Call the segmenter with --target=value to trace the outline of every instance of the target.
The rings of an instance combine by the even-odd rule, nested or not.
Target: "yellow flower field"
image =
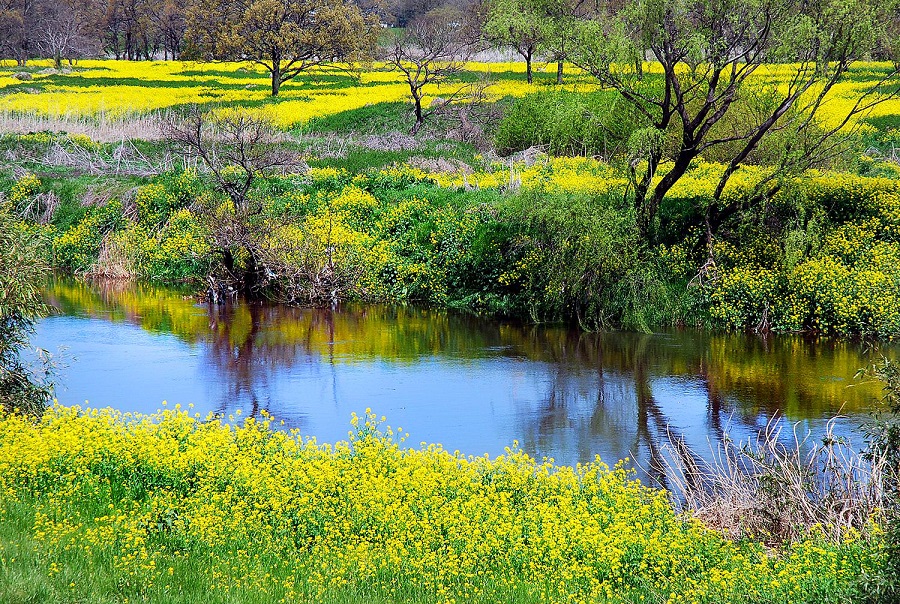
[[[237,104],[260,108],[282,127],[291,127],[313,119],[373,104],[404,101],[410,93],[399,73],[387,70],[383,64],[376,63],[358,71],[335,68],[317,68],[286,84],[277,100],[271,98],[268,74],[262,68],[245,63],[209,63],[178,61],[157,61],[137,62],[106,60],[85,60],[59,72],[52,70],[50,61],[34,61],[31,65],[36,68],[32,80],[23,82],[12,77],[13,67],[0,68],[0,112],[29,113],[53,117],[97,117],[118,118],[148,113],[192,103]],[[506,63],[468,63],[467,71],[488,77],[491,83],[488,92],[492,97],[522,96],[539,88],[524,82],[524,62]],[[866,83],[864,79],[885,65],[873,63],[856,68],[853,80],[838,85],[830,96],[823,114],[831,126],[852,106]],[[569,65],[566,88],[585,91],[595,88],[597,84],[588,76]],[[764,67],[754,76],[758,81],[776,85],[783,80],[784,67]],[[894,99],[875,108],[872,116],[900,114],[900,100]],[[435,97],[449,94],[455,84],[426,86],[426,105]],[[656,66],[647,64],[647,73],[653,73]]]
[[[12,415],[0,417],[0,596],[25,560],[39,569],[32,580],[52,594],[59,590],[78,602],[82,594],[99,594],[111,601],[193,602],[243,601],[251,593],[261,602],[331,601],[516,602],[842,602],[857,575],[872,563],[859,535],[849,535],[843,544],[829,544],[814,534],[782,551],[730,542],[693,520],[677,516],[664,493],[646,488],[618,468],[610,470],[599,461],[572,469],[539,462],[512,448],[501,458],[465,457],[433,445],[407,450],[398,432],[383,427],[373,414],[352,418],[350,440],[330,445],[269,428],[269,421],[201,420],[178,408],[146,416],[56,406],[38,422]],[[13,541],[4,539],[14,525],[26,530]]]
[[[85,60],[78,63],[71,71],[55,72],[48,61],[36,61],[31,65],[44,68],[36,72],[33,80],[24,82],[11,78],[11,69],[0,70],[0,112],[36,113],[49,116],[106,117],[115,118],[147,113],[192,103],[246,104],[265,107],[264,111],[277,123],[285,127],[303,123],[311,119],[373,104],[402,101],[408,97],[409,90],[399,73],[387,70],[378,63],[358,72],[332,68],[319,68],[284,86],[278,100],[271,100],[268,74],[261,68],[243,63],[207,63],[172,61],[135,62],[106,60]],[[493,82],[491,93],[496,96],[521,96],[532,90],[524,81],[509,78],[511,73],[524,73],[524,67],[517,63],[472,63],[468,67],[471,71],[488,74]],[[426,104],[434,97],[449,94],[450,88],[431,85],[426,88]]]

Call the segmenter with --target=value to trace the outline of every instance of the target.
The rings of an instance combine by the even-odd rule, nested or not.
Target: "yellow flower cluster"
[[[90,208],[85,218],[73,227],[59,234],[53,242],[54,261],[59,265],[73,272],[82,273],[90,269],[97,259],[105,235],[115,228],[113,227],[122,221],[122,204],[117,200],[113,200],[103,206]]]
[[[627,180],[608,164],[591,158],[579,157],[554,157],[541,159],[530,165],[521,163],[510,166],[498,164],[486,171],[471,173],[463,171],[433,174],[431,176],[440,186],[452,188],[501,189],[514,190],[519,188],[596,195],[603,195],[613,191],[624,190]]]
[[[814,535],[778,553],[750,543],[736,544],[675,513],[665,493],[646,488],[618,467],[611,470],[598,461],[571,469],[537,462],[513,447],[496,459],[463,456],[432,445],[407,450],[400,435],[383,426],[373,414],[353,418],[349,440],[330,445],[269,428],[269,421],[201,420],[178,408],[146,416],[54,406],[38,422],[12,414],[0,418],[0,524],[11,511],[31,510],[31,536],[45,551],[48,580],[57,580],[76,559],[109,573],[108,583],[146,594],[190,578],[208,592],[250,592],[267,601],[319,601],[335,593],[353,593],[355,600],[605,602],[836,602],[871,561],[855,536],[835,546]],[[73,581],[73,599],[88,598]]]
[[[16,181],[9,193],[9,201],[14,207],[18,206],[39,192],[42,183],[38,177],[31,173],[27,173]]]
[[[870,333],[892,338],[900,328],[900,298],[896,295],[900,284],[900,248],[892,241],[883,241],[882,236],[896,226],[894,222],[883,221],[880,215],[869,219],[843,224],[826,235],[819,253],[780,273],[747,261],[748,254],[727,245],[718,245],[719,258],[737,265],[724,272],[721,279],[714,284],[709,300],[711,315],[725,325],[735,328],[755,327],[766,323],[782,331],[809,330],[823,333],[847,335]],[[881,199],[896,200],[892,194]],[[888,203],[889,214],[894,203]]]
[[[12,71],[0,71],[0,88],[4,93],[0,102],[0,111],[19,113],[36,113],[49,116],[125,118],[187,104],[262,104],[257,110],[281,126],[288,127],[321,117],[373,104],[407,100],[410,91],[399,73],[388,70],[384,64],[375,63],[367,70],[354,74],[342,68],[315,68],[282,88],[276,102],[264,103],[270,96],[268,73],[258,67],[242,63],[205,63],[174,61],[153,61],[141,62],[102,60],[80,61],[75,71],[58,73],[53,71],[35,73],[33,80],[23,83],[9,76]],[[511,79],[503,74],[522,70],[518,65],[470,63],[468,69],[492,74],[490,94],[496,97],[509,95],[523,96],[532,89],[519,78]],[[424,88],[426,106],[433,98],[448,95],[449,85],[430,84]],[[43,82],[51,76],[53,84]]]

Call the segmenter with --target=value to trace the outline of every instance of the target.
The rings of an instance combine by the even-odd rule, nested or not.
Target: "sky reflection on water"
[[[849,434],[879,391],[875,384],[854,385],[853,376],[872,354],[859,344],[812,341],[794,337],[767,338],[685,332],[662,334],[586,334],[558,327],[538,327],[476,318],[452,312],[404,307],[348,306],[335,311],[241,304],[230,307],[207,307],[172,289],[58,280],[48,288],[47,299],[60,313],[40,323],[35,343],[50,350],[66,347],[58,394],[59,402],[148,413],[168,404],[194,405],[194,412],[256,415],[264,408],[287,425],[327,443],[347,437],[350,415],[369,407],[409,434],[408,444],[433,443],[468,454],[499,454],[516,440],[530,454],[566,464],[588,461],[597,455],[611,463],[628,455],[647,468],[668,426],[702,450],[729,428],[735,437],[747,437],[764,426],[774,412],[818,434],[830,417],[844,409],[838,430]]]

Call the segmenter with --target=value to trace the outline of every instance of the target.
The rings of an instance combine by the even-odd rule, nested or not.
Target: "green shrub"
[[[103,206],[93,207],[87,210],[84,218],[73,227],[61,233],[54,241],[53,250],[56,265],[72,272],[85,272],[95,263],[99,255],[105,236],[112,231],[119,229],[123,224],[122,207],[120,201],[114,200]]]
[[[641,121],[634,109],[612,92],[601,91],[588,94],[550,90],[529,94],[515,103],[500,123],[494,140],[499,153],[506,154],[538,146],[555,155],[598,155],[609,158],[621,152],[633,131],[641,126]]]
[[[536,320],[551,321],[575,320],[584,327],[592,329],[624,328],[646,331],[656,326],[683,322],[690,295],[680,280],[672,280],[655,254],[645,249],[636,231],[631,213],[620,209],[613,198],[529,192],[513,197],[504,205],[501,219],[511,224],[510,240],[505,255],[507,269],[497,278],[515,297],[515,310]]]
[[[168,175],[156,182],[143,186],[137,191],[135,198],[138,214],[138,222],[147,228],[160,228],[174,212],[187,207],[205,191],[204,184],[194,171],[189,170]]]

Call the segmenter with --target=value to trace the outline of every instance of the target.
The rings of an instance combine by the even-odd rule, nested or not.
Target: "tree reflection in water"
[[[146,286],[57,280],[48,287],[47,300],[64,315],[137,326],[153,334],[170,334],[199,350],[198,379],[209,382],[212,393],[203,409],[230,415],[238,409],[255,417],[263,410],[324,440],[345,436],[349,413],[371,406],[414,433],[414,440],[438,441],[468,453],[499,453],[516,439],[528,453],[566,463],[591,460],[597,454],[612,461],[629,455],[652,476],[660,476],[661,442],[669,428],[700,450],[730,429],[739,436],[753,435],[776,413],[814,430],[837,412],[860,413],[878,392],[875,384],[847,387],[867,358],[861,345],[790,337],[762,337],[681,331],[662,334],[589,334],[558,327],[538,327],[479,318],[447,311],[399,306],[346,306],[336,310],[248,304],[208,307],[175,290]],[[95,371],[102,380],[103,358],[83,358],[78,371]],[[138,389],[144,376],[137,366],[130,378]],[[172,346],[170,338],[157,345]],[[61,345],[70,336],[60,333]]]

